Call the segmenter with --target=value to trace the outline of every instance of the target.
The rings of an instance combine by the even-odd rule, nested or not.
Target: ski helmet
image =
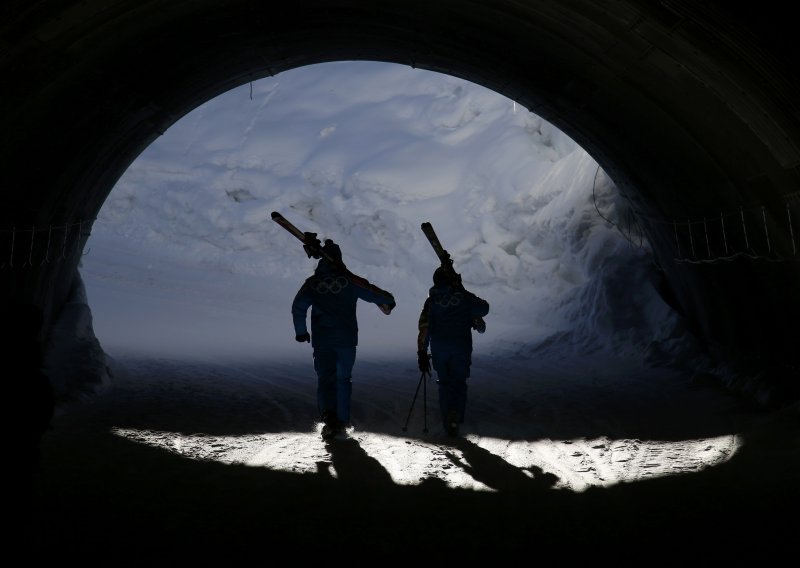
[[[438,267],[433,274],[433,282],[435,286],[443,286],[448,284],[448,279],[446,271],[442,267]]]
[[[342,253],[340,247],[336,244],[330,239],[327,239],[323,247],[322,246],[322,251],[331,257],[340,262],[342,261]]]

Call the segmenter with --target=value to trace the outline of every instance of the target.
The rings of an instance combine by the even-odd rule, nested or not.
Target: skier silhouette
[[[444,268],[438,267],[433,275],[434,285],[430,290],[419,317],[418,326],[418,367],[424,373],[430,373],[431,361],[437,374],[440,414],[445,431],[451,436],[458,436],[459,426],[464,422],[467,394],[467,379],[470,375],[472,344],[472,328],[482,333],[485,328],[482,319],[489,311],[489,303],[468,291],[460,283],[454,282]],[[429,346],[431,353],[429,357],[428,352]]]
[[[351,420],[352,369],[355,362],[358,339],[358,328],[356,314],[356,304],[359,299],[378,305],[383,313],[389,315],[396,305],[393,297],[389,298],[363,286],[346,276],[343,266],[329,261],[324,256],[329,256],[340,263],[342,258],[341,249],[329,238],[322,247],[323,257],[319,261],[314,274],[306,280],[296,295],[292,304],[292,313],[297,342],[310,342],[313,348],[314,369],[317,375],[317,389],[318,409],[324,425],[322,431],[323,438],[330,439],[343,432]],[[307,331],[306,316],[311,306],[311,334]]]

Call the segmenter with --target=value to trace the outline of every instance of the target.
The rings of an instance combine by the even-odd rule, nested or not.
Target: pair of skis
[[[303,247],[309,258],[324,258],[336,267],[352,281],[356,284],[369,289],[387,298],[387,305],[395,302],[392,294],[372,284],[367,280],[349,271],[342,261],[326,253],[316,233],[301,231],[278,212],[271,212],[272,219],[303,243]],[[433,248],[452,286],[457,289],[464,290],[460,274],[454,270],[453,261],[450,255],[442,245],[430,222],[424,222],[420,227]],[[485,329],[485,324],[481,318],[476,318],[472,327],[482,333]]]
[[[355,284],[372,291],[386,298],[386,304],[380,305],[380,309],[386,314],[390,313],[395,302],[393,295],[389,292],[382,289],[369,282],[368,280],[353,273],[349,270],[341,260],[332,256],[325,251],[316,233],[299,231],[299,229],[278,212],[271,212],[271,219],[276,222],[303,243],[303,247],[309,258],[324,258]]]
[[[450,255],[447,251],[441,244],[430,222],[426,222],[421,224],[421,228],[434,250],[440,261],[440,267],[444,272],[452,287],[461,291],[465,291],[460,274],[456,272],[453,266],[453,261]],[[472,327],[480,333],[484,333],[486,328],[485,321],[481,318],[473,318]]]

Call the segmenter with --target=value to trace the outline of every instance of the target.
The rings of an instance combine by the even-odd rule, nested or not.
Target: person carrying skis
[[[310,342],[313,349],[314,369],[317,375],[317,391],[318,409],[323,422],[322,437],[328,440],[345,431],[350,421],[352,385],[351,377],[356,355],[358,336],[356,305],[359,299],[378,305],[384,314],[389,315],[396,305],[393,297],[387,298],[347,277],[340,247],[328,238],[322,248],[323,256],[319,261],[314,274],[305,281],[294,298],[291,309],[297,342]],[[306,316],[311,306],[311,334],[307,333]],[[332,263],[326,256],[338,261]]]
[[[421,312],[418,323],[418,365],[421,372],[429,374],[431,361],[437,375],[440,412],[444,428],[449,436],[458,436],[459,426],[464,422],[467,394],[467,379],[470,375],[472,349],[472,329],[477,329],[481,334],[485,328],[482,318],[489,313],[489,303],[468,291],[459,282],[455,282],[444,268],[438,267],[433,274],[433,284]]]

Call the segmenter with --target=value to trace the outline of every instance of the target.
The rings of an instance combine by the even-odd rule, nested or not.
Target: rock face
[[[80,273],[76,272],[71,292],[51,327],[45,351],[44,362],[44,371],[49,378],[52,385],[56,401],[60,403],[68,403],[96,393],[108,384],[110,373],[105,354],[93,330],[91,312]]]

